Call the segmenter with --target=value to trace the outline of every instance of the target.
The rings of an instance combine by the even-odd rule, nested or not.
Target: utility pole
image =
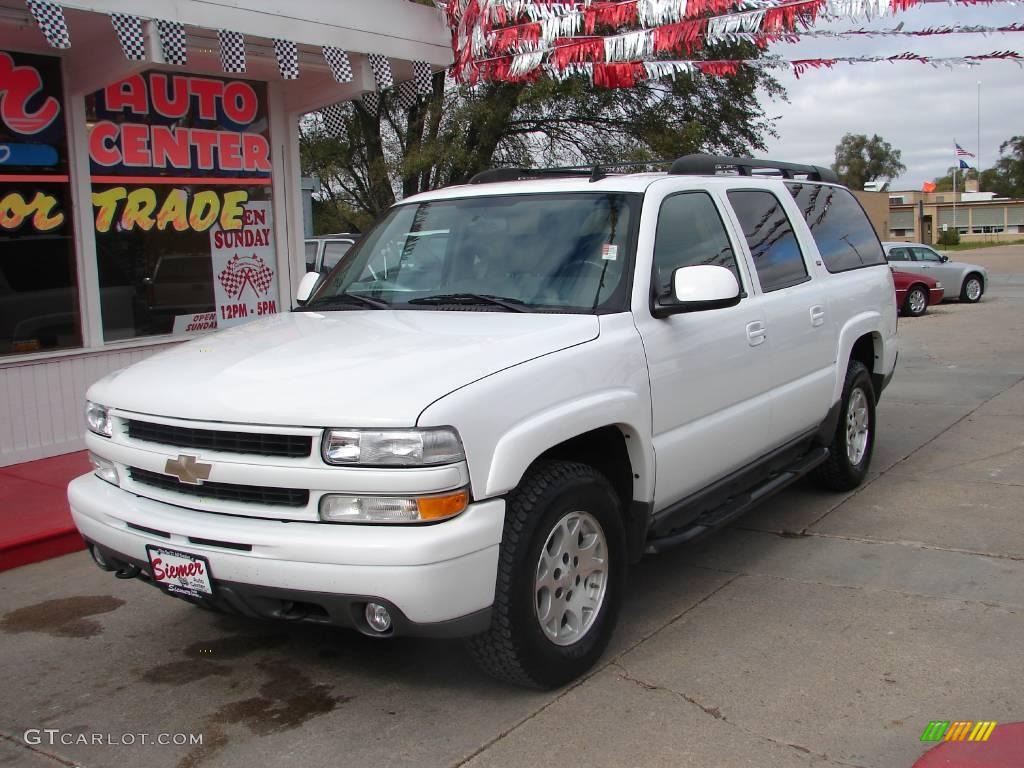
[[[977,124],[976,165],[976,170],[978,185],[978,191],[981,191],[980,181],[982,168],[981,159],[981,85],[981,81],[977,81]]]

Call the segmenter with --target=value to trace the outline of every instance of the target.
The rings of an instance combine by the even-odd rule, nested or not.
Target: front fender
[[[633,498],[638,501],[652,500],[655,472],[651,424],[650,384],[641,340],[629,314],[602,316],[600,337],[588,342],[526,361],[469,384],[432,403],[419,415],[418,426],[454,426],[459,432],[465,448],[474,498],[481,499],[500,495],[516,487],[529,466],[545,451],[567,440],[601,427],[615,426],[623,433],[634,476]]]
[[[653,476],[653,452],[650,441],[644,441],[641,433],[633,423],[638,413],[649,406],[641,401],[636,392],[623,389],[616,389],[597,393],[575,400],[558,403],[518,423],[499,438],[494,448],[484,489],[484,496],[501,495],[516,486],[531,463],[539,456],[553,447],[584,433],[608,426],[616,426],[625,438],[634,476],[634,499],[648,501],[653,497],[653,488],[646,488],[645,479]]]

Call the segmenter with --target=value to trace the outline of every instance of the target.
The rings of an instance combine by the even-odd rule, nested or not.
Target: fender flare
[[[866,311],[856,315],[846,322],[840,331],[837,350],[836,371],[833,394],[831,403],[837,403],[841,398],[849,360],[854,346],[858,339],[869,334],[873,338],[875,361],[870,368],[871,374],[880,373],[879,366],[885,364],[883,358],[882,337],[879,330],[883,325],[882,314],[877,311]]]
[[[528,468],[543,453],[564,442],[580,435],[603,427],[614,426],[623,433],[634,476],[633,496],[635,500],[647,502],[653,499],[655,461],[650,433],[650,404],[643,402],[638,393],[623,388],[602,391],[577,399],[554,404],[519,422],[499,438],[492,454],[482,497],[486,498],[506,493],[517,485]]]

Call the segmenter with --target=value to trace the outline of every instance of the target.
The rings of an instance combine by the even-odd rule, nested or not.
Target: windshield
[[[397,206],[341,260],[305,307],[312,310],[399,306],[404,309],[461,309],[468,303],[495,311],[551,311],[574,312],[621,311],[626,301],[628,267],[632,260],[633,226],[639,214],[640,194],[562,193],[481,197],[436,201]]]

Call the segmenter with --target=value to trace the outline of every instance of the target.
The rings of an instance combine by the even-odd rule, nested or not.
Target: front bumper
[[[89,474],[75,479],[67,489],[73,520],[84,538],[111,559],[148,569],[147,544],[170,547],[208,558],[216,597],[213,605],[251,615],[316,621],[360,627],[359,607],[369,599],[395,608],[394,634],[467,634],[484,629],[493,602],[498,555],[504,516],[503,499],[475,503],[453,520],[422,526],[354,525],[256,519],[191,510],[133,495]],[[289,601],[318,607],[298,616],[286,605]]]

